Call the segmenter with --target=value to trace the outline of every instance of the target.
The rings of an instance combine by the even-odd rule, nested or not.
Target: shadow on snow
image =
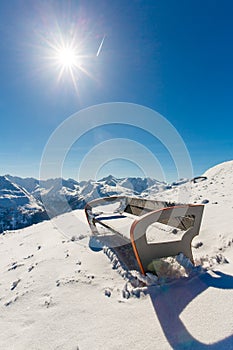
[[[149,294],[155,311],[165,335],[172,348],[175,350],[187,350],[185,349],[194,350],[218,350],[233,349],[233,335],[230,336],[213,344],[205,344],[200,342],[193,337],[182,322],[179,316],[186,306],[196,297],[208,288],[210,287],[222,289],[233,289],[233,277],[218,271],[214,271],[217,277],[212,277],[208,272],[188,281],[182,281],[172,285],[165,285],[161,287],[149,287]],[[200,323],[202,319],[200,315]]]

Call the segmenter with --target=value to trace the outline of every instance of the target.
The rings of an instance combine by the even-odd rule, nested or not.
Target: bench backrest
[[[176,204],[171,202],[161,201],[150,200],[146,199],[126,197],[126,206],[124,210],[124,212],[135,215],[140,217],[141,216],[152,211],[153,211],[165,208],[173,207],[178,204]],[[159,222],[163,224],[178,228],[183,230],[187,230],[189,227],[193,226],[194,221],[194,217],[192,216],[186,216],[188,215],[180,217],[173,218],[168,220],[167,217],[165,220],[162,215],[157,222]]]
[[[168,207],[174,206],[176,204],[164,201],[158,201],[140,198],[128,197],[126,197],[126,206],[124,211],[131,214],[135,215],[140,216],[152,211],[157,210]]]

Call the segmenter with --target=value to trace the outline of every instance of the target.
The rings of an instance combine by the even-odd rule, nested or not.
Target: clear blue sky
[[[159,112],[172,123],[182,137],[191,155],[195,175],[200,174],[213,165],[233,158],[233,20],[233,2],[229,0],[178,0],[128,1],[122,0],[44,1],[2,0],[0,4],[0,36],[1,44],[0,67],[0,109],[1,123],[0,154],[1,174],[9,173],[13,175],[38,177],[40,159],[45,145],[53,130],[70,115],[86,107],[106,102],[131,102],[149,107]],[[88,75],[76,69],[77,85],[76,90],[69,74],[65,74],[58,81],[59,71],[54,65],[50,56],[49,45],[61,35],[69,39],[75,31],[83,56],[83,65],[87,71]],[[67,162],[65,177],[75,176],[76,166],[90,146],[93,136],[90,132],[76,145]],[[107,133],[104,129],[100,131],[100,140],[105,141],[110,137],[129,137],[149,147],[149,137],[142,132],[135,133],[120,128],[109,128]],[[115,175],[127,176],[127,166],[122,160]],[[162,146],[155,142],[150,151],[163,157]],[[137,175],[138,171],[128,164],[128,175]],[[104,41],[100,54],[96,58],[96,52],[104,36]],[[104,166],[101,175],[111,171],[111,167]],[[164,159],[169,158],[164,153]]]

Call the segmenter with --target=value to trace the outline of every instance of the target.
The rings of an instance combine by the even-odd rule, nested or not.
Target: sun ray
[[[95,80],[94,76],[90,74],[92,73],[88,72],[88,70],[87,70],[82,66],[81,65],[78,67],[80,71],[84,73],[85,75],[94,80]]]
[[[75,90],[78,95],[79,93],[77,83],[77,81],[74,76],[74,74],[72,70],[70,70],[70,73],[71,77]]]
[[[59,72],[58,77],[58,83],[60,81],[64,73],[65,67],[62,67]]]

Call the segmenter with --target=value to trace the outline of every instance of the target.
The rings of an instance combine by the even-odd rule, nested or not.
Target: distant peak
[[[110,174],[109,176],[108,174],[108,176],[101,179],[96,182],[104,181],[117,180],[114,176]]]

